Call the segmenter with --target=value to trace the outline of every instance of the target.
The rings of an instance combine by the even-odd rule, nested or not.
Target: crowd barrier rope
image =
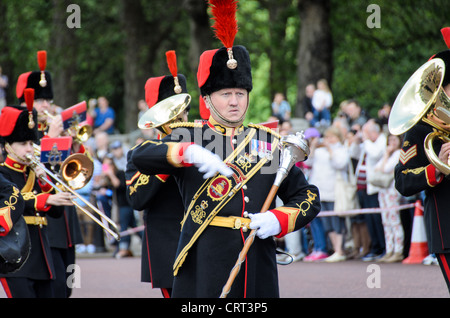
[[[355,209],[351,210],[338,212],[334,211],[321,211],[318,215],[318,217],[335,216],[341,216],[341,217],[354,215],[358,214],[362,214],[381,213],[382,211],[401,210],[415,207],[417,205],[414,203],[409,203],[411,204],[407,204],[399,205],[387,208],[380,208],[382,207],[374,208]]]
[[[335,216],[339,216],[343,217],[348,216],[360,214],[381,213],[382,211],[401,210],[415,207],[417,205],[414,203],[399,205],[387,208],[374,208],[356,209],[345,211],[340,212],[332,211],[321,211],[318,215],[318,217]],[[144,225],[140,225],[140,226],[123,231],[119,233],[121,237],[127,236],[144,230]],[[423,210],[423,206],[418,207]]]

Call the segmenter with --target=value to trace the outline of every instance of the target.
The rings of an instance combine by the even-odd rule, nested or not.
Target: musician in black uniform
[[[36,111],[19,106],[8,106],[3,108],[0,117],[0,135],[4,144],[7,155],[5,162],[0,167],[0,174],[10,181],[16,184],[20,190],[25,201],[24,217],[27,224],[31,243],[31,252],[25,264],[17,272],[0,276],[3,287],[8,297],[23,297],[27,298],[42,297],[53,297],[53,291],[51,283],[55,276],[54,265],[47,235],[48,214],[58,218],[62,212],[62,206],[71,204],[71,195],[67,193],[60,193],[54,194],[53,188],[45,181],[47,177],[43,169],[38,166],[31,169],[31,163],[26,156],[33,156],[34,152],[33,142],[37,142],[37,118]],[[28,126],[30,122],[34,123],[34,129]]]
[[[202,96],[211,113],[207,124],[177,123],[171,125],[172,133],[160,141],[146,141],[132,151],[132,159],[139,171],[146,174],[170,174],[175,178],[185,206],[185,210],[177,253],[173,267],[174,272],[173,297],[219,297],[251,228],[257,229],[255,240],[248,253],[241,270],[235,280],[228,297],[279,297],[276,257],[276,245],[273,236],[281,237],[304,226],[316,216],[320,209],[320,199],[317,187],[308,184],[301,170],[294,166],[280,186],[278,193],[285,205],[277,208],[272,204],[269,211],[260,211],[274,181],[279,159],[278,144],[281,136],[259,125],[243,125],[249,102],[249,93],[252,88],[250,60],[247,50],[241,46],[232,46],[204,52],[201,56],[197,76]],[[237,67],[228,69],[228,60],[235,60]],[[229,58],[230,48],[234,59]]]
[[[425,117],[408,130],[405,135],[399,162],[395,169],[395,184],[398,191],[405,196],[410,196],[425,191],[424,208],[424,220],[428,242],[429,252],[435,254],[450,292],[450,271],[449,267],[450,261],[450,217],[449,208],[450,178],[430,163],[425,152],[424,141],[427,135],[439,129],[450,130],[450,125],[437,117],[433,109],[429,109]],[[446,95],[450,97],[450,49],[434,55],[431,59],[436,58],[442,59],[446,66],[442,87]],[[450,157],[450,143],[435,142],[434,150],[441,162],[447,163]],[[450,37],[447,42],[450,43]]]
[[[173,275],[172,266],[174,262],[180,231],[180,223],[183,217],[184,207],[177,185],[173,177],[166,175],[149,175],[141,174],[136,168],[131,159],[133,148],[127,153],[127,167],[126,171],[127,185],[127,195],[132,206],[136,210],[144,210],[143,218],[145,229],[145,234],[142,245],[141,264],[141,282],[151,282],[153,288],[160,288],[165,298],[170,298],[173,281]],[[172,75],[148,78],[145,87],[145,99],[149,109],[167,98],[177,94],[187,94],[186,79],[184,75],[172,71]],[[171,133],[169,125],[175,121],[186,122],[190,106],[188,105],[175,120],[159,123],[157,129],[159,133],[158,140]]]
[[[67,277],[73,273],[67,270],[68,266],[76,263],[75,246],[83,242],[78,216],[74,205],[64,207],[63,216],[56,218],[50,216],[46,219],[48,223],[47,230],[55,266],[55,278],[52,282],[54,291],[54,296],[60,298],[68,298],[71,294],[71,289],[67,282]],[[64,132],[62,118],[58,115],[49,118],[50,107],[54,97],[52,83],[51,73],[45,69],[47,55],[47,51],[38,51],[38,63],[41,70],[25,73],[19,76],[16,90],[16,94],[19,101],[22,105],[25,103],[23,91],[27,88],[33,88],[35,91],[35,98],[33,106],[36,109],[38,118],[38,139],[35,144],[40,145],[42,138],[53,138],[60,137]],[[86,153],[83,145],[73,140],[72,152]]]

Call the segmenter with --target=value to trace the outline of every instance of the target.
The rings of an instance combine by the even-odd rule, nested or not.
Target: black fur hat
[[[27,88],[33,88],[35,91],[34,99],[43,99],[52,100],[53,98],[52,82],[51,75],[48,71],[44,71],[46,83],[45,87],[40,84],[41,76],[41,71],[34,71],[21,74],[19,77],[16,88],[16,94],[20,104],[21,103],[24,102],[24,90]]]
[[[226,88],[241,88],[245,89],[249,92],[253,89],[250,58],[247,49],[243,46],[233,46],[232,50],[234,59],[237,61],[237,67],[233,69],[228,67],[227,64],[229,57],[227,48],[223,47],[217,50],[206,51],[201,56],[197,76],[202,96],[209,95],[214,92]]]
[[[446,50],[436,54],[431,58],[439,58],[443,60],[445,64],[445,68],[446,68],[442,85],[445,86],[450,83],[450,50]]]
[[[150,108],[159,102],[163,100],[176,94],[174,91],[174,77],[170,75],[165,76],[149,78],[146,83],[145,88],[145,99],[148,106]],[[181,93],[188,93],[187,86],[187,82],[185,76],[182,74],[177,74],[178,81],[181,88]]]
[[[29,113],[27,108],[22,106],[5,106],[2,110],[0,116],[0,141],[3,143],[8,142],[8,143],[24,141],[31,140],[35,143],[38,139],[37,124],[32,128],[29,127]],[[35,109],[33,109],[33,117],[34,123],[37,123],[37,113]]]

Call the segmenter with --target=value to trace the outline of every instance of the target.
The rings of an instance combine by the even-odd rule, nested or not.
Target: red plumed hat
[[[250,59],[249,54],[245,47],[241,46],[234,46],[234,40],[238,30],[236,17],[237,1],[233,0],[210,0],[209,4],[213,15],[215,36],[221,41],[224,46],[220,49],[210,50],[203,52],[200,58],[197,76],[198,85],[203,96],[208,95],[218,90],[225,88],[243,88],[250,92],[252,89],[252,83]]]
[[[37,51],[37,60],[40,71],[27,72],[20,75],[17,82],[16,89],[16,95],[20,103],[25,102],[24,90],[27,88],[33,88],[35,92],[33,97],[36,99],[42,99],[53,100],[53,95],[51,74],[45,70],[47,62],[47,51]]]
[[[10,143],[14,142],[18,142],[31,140],[35,142],[38,140],[38,136],[37,125],[33,125],[30,129],[29,122],[29,112],[27,108],[22,106],[6,106],[2,108],[0,116],[0,133],[1,141]],[[31,114],[34,122],[37,123],[37,113],[35,109],[33,109]]]
[[[446,44],[449,49],[450,49],[450,27],[446,27],[441,29],[441,33]]]
[[[149,108],[153,107],[155,104],[167,98],[176,94],[184,93],[188,93],[187,86],[186,78],[183,74],[179,74],[178,71],[175,51],[166,51],[166,58],[167,62],[171,75],[156,77],[152,77],[148,79],[145,85],[145,99],[147,104]]]

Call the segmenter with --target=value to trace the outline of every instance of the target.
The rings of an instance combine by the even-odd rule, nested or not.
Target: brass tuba
[[[185,92],[180,94],[172,95],[159,102],[146,111],[141,117],[138,122],[138,128],[143,129],[158,128],[163,130],[165,134],[171,133],[164,129],[164,125],[173,123],[179,121],[183,121],[181,117],[183,112],[188,106],[191,100],[191,96]]]
[[[406,132],[421,120],[429,124],[437,130],[427,135],[424,142],[424,148],[428,159],[435,167],[446,175],[450,174],[450,162],[445,163],[440,161],[433,148],[433,144],[436,138],[446,142],[450,142],[449,135],[450,131],[445,128],[450,124],[450,99],[443,89],[443,81],[446,69],[444,61],[439,58],[434,58],[421,66],[409,79],[403,87],[397,97],[393,105],[389,118],[388,127],[391,134],[400,135]],[[443,122],[442,126],[435,123],[426,117],[430,113]]]

